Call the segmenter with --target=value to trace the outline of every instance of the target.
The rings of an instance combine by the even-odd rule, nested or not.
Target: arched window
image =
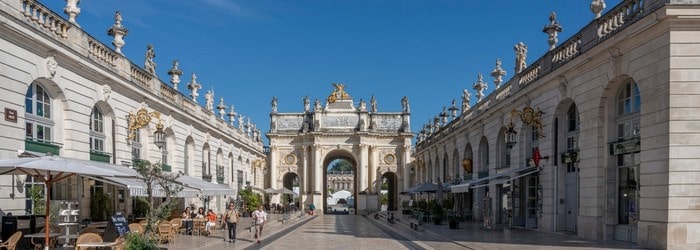
[[[639,175],[640,153],[640,108],[641,102],[640,93],[636,82],[630,79],[619,89],[616,98],[615,135],[615,141],[612,146],[616,160],[614,165],[617,169],[617,203],[618,224],[633,224],[638,218]]]
[[[90,148],[91,152],[101,153],[105,151],[105,141],[106,137],[104,133],[104,118],[103,114],[100,109],[95,105],[92,110],[89,127],[91,128],[89,133],[90,139]]]
[[[51,106],[52,100],[44,88],[38,84],[34,83],[29,86],[25,96],[25,116],[26,120],[25,133],[26,137],[35,141],[46,143],[53,143],[53,136],[52,132],[54,124],[51,114]]]

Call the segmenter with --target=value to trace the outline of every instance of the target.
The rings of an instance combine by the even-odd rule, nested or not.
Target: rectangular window
[[[162,156],[161,160],[162,164],[168,164],[168,157],[167,142],[164,142],[162,146]]]
[[[25,126],[25,136],[28,138],[34,138],[33,125],[32,123],[27,122]]]
[[[104,140],[103,140],[99,138],[92,137],[90,140],[90,149],[93,151],[104,152]]]

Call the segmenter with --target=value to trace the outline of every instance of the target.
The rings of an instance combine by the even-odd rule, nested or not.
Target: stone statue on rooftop
[[[371,112],[376,113],[377,111],[377,103],[376,99],[374,95],[372,95],[370,102],[371,108]]]
[[[360,112],[362,112],[366,111],[366,104],[364,100],[362,99],[360,99],[359,106],[359,108],[358,106]]]
[[[153,59],[154,59],[155,55],[154,49],[152,44],[148,44],[147,47],[147,51],[145,57],[145,61],[144,66],[146,71],[151,74],[155,76],[155,72],[156,64]]]
[[[308,96],[305,96],[303,100],[304,106],[304,112],[309,112],[310,110],[310,100]]]
[[[410,112],[410,110],[409,101],[407,96],[404,96],[401,101],[402,109],[402,111],[406,113]]]
[[[214,94],[212,90],[208,90],[206,94],[205,95],[205,101],[206,99],[205,106],[206,110],[213,111],[213,108]]]
[[[516,52],[516,56],[515,69],[516,74],[520,73],[527,68],[527,64],[526,60],[527,56],[527,46],[522,42],[520,42],[516,44],[514,48]]]
[[[190,91],[191,91],[190,96],[194,102],[197,102],[197,100],[196,100],[199,94],[198,95],[198,90],[202,88],[201,84],[197,82],[197,77],[195,73],[192,73],[190,82],[189,82],[187,86]]]
[[[314,106],[314,112],[316,112],[321,111],[322,107],[319,99],[315,99]]]
[[[216,108],[219,110],[220,118],[221,119],[223,120],[226,113],[226,111],[225,111],[227,107],[224,102],[224,98],[222,97],[220,97],[220,101]]]
[[[238,129],[241,131],[243,131],[245,125],[244,122],[244,117],[243,115],[239,115],[238,118]]]
[[[602,12],[606,7],[605,1],[603,0],[592,0],[590,7],[591,12],[595,15],[595,18],[593,19],[597,19],[601,17]]]
[[[344,91],[346,84],[336,83],[331,84],[335,87],[334,91],[328,96],[327,101],[329,103],[333,103],[337,100],[347,100],[352,98]]]
[[[77,16],[81,11],[81,9],[77,6],[80,1],[81,0],[66,0],[66,5],[64,8],[64,13],[68,15],[69,17],[69,22],[79,26],[76,21],[75,19]]]
[[[463,90],[462,99],[462,113],[465,113],[470,107],[470,94],[467,89],[465,89]]]
[[[123,55],[121,48],[125,45],[125,41],[122,39],[128,34],[128,30],[122,25],[122,17],[119,11],[116,10],[114,20],[115,18],[115,23],[107,30],[107,34],[114,37],[112,43],[115,47],[115,51],[121,55]]]
[[[278,102],[278,98],[273,96],[271,103],[272,108],[271,112],[273,113],[277,113]]]
[[[478,80],[473,85],[474,90],[478,91],[477,92],[476,97],[477,95],[477,102],[480,102],[485,95],[484,95],[483,91],[487,89],[487,84],[483,81],[483,77],[481,73],[479,73],[478,76]]]
[[[558,32],[562,32],[563,28],[562,27],[556,20],[556,14],[555,12],[551,12],[549,17],[550,23],[543,28],[543,32],[548,34],[549,38],[548,37],[549,51],[553,50],[558,42]]]
[[[173,85],[173,88],[177,90],[178,86],[178,85],[180,82],[180,77],[183,73],[183,71],[182,70],[178,68],[179,64],[178,60],[174,60],[172,64],[172,68],[166,73],[171,76],[170,81]]]
[[[494,84],[496,85],[495,87],[496,89],[500,88],[502,81],[502,76],[504,76],[508,73],[506,71],[502,69],[501,64],[502,63],[500,58],[499,57],[496,61],[496,66],[494,70],[492,71],[490,75],[494,78]]]

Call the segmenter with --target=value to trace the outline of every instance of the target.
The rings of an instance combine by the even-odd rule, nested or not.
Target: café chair
[[[0,249],[3,248],[7,249],[8,250],[15,250],[17,246],[17,244],[22,237],[22,233],[21,231],[17,231],[5,242],[0,243]]]

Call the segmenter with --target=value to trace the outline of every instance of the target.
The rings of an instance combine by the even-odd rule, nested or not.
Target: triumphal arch
[[[396,112],[377,112],[377,99],[373,95],[368,105],[362,98],[356,106],[351,96],[345,91],[346,84],[333,84],[334,90],[323,102],[317,98],[312,105],[308,96],[303,99],[303,111],[294,113],[277,113],[277,99],[273,97],[270,128],[270,132],[266,134],[270,141],[269,166],[266,183],[269,188],[280,190],[284,187],[291,190],[293,185],[298,186],[300,204],[306,208],[313,204],[319,209],[327,207],[326,201],[328,197],[327,168],[333,160],[344,159],[353,165],[353,194],[355,211],[359,213],[381,209],[380,192],[383,182],[388,189],[388,199],[384,200],[389,209],[398,209],[398,193],[408,188],[409,171],[407,166],[410,162],[412,133],[410,129],[410,111],[408,98],[404,97],[401,101],[403,110]],[[280,195],[273,195],[270,202],[280,203]]]

